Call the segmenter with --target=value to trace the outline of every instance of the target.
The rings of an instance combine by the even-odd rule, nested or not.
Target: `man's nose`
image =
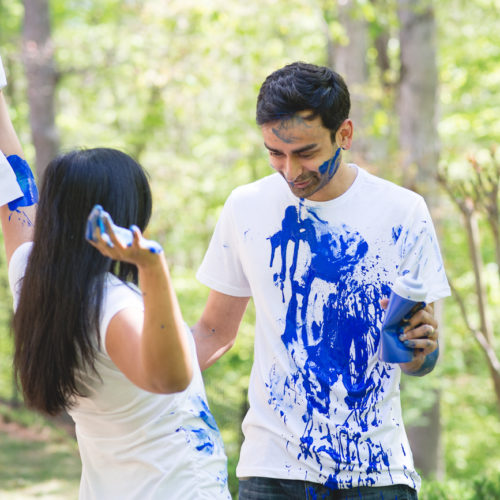
[[[302,172],[302,168],[299,161],[295,158],[291,156],[285,158],[284,166],[282,171],[285,177],[288,182],[293,182]]]

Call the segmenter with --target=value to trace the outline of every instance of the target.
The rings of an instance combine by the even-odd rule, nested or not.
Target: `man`
[[[256,306],[255,356],[249,386],[249,410],[243,422],[244,439],[237,471],[240,482],[240,499],[301,499],[312,498],[414,499],[420,484],[402,422],[399,394],[400,369],[411,375],[423,375],[433,369],[438,356],[437,331],[432,302],[450,294],[432,221],[422,197],[344,162],[343,152],[351,147],[354,123],[349,119],[350,97],[343,79],[330,69],[296,62],[271,74],[261,87],[257,103],[257,120],[275,173],[249,185],[236,188],[228,198],[204,260],[198,272],[198,279],[212,289],[200,321],[193,327],[202,368],[212,365],[233,343],[250,296]],[[401,341],[414,350],[413,360],[402,365],[383,363],[378,358],[380,331],[390,287],[397,276],[417,270],[427,289],[427,306],[410,316]]]

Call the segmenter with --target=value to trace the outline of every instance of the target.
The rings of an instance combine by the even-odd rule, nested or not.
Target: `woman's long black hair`
[[[95,204],[101,204],[118,225],[125,227],[135,224],[144,231],[151,214],[151,193],[146,174],[140,165],[126,154],[113,149],[97,148],[70,152],[55,159],[46,168],[40,190],[40,199],[36,217],[33,246],[24,277],[17,309],[13,320],[15,345],[14,370],[22,388],[26,404],[45,413],[53,415],[71,406],[76,396],[86,396],[78,386],[77,369],[95,370],[95,351],[99,341],[99,320],[106,272],[110,271],[121,279],[137,282],[137,268],[131,264],[112,261],[101,254],[84,239],[87,216]]]

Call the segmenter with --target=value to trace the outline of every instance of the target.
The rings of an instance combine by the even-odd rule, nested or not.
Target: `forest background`
[[[254,116],[258,87],[270,72],[296,59],[330,66],[343,74],[351,90],[355,128],[354,147],[346,157],[370,171],[424,194],[436,223],[453,294],[440,308],[441,358],[434,373],[422,379],[402,378],[403,411],[417,466],[424,477],[421,499],[500,499],[500,365],[498,358],[500,275],[499,201],[500,153],[497,148],[500,131],[500,40],[498,0],[338,0],[166,0],[0,0],[0,50],[10,83],[5,92],[28,159],[41,176],[48,159],[58,152],[78,147],[108,146],[123,149],[137,158],[150,172],[154,194],[154,216],[148,233],[165,247],[185,318],[190,325],[200,316],[208,291],[194,278],[224,201],[234,187],[271,173]],[[75,442],[61,429],[61,421],[49,422],[23,408],[11,371],[12,342],[9,327],[12,309],[6,278],[5,255],[0,252],[0,411],[4,421],[0,429],[0,492],[3,498],[76,498],[80,468]],[[236,494],[235,469],[241,437],[240,423],[246,408],[246,389],[252,361],[254,310],[250,304],[234,348],[204,374],[209,401],[221,429],[229,458],[230,488]],[[12,428],[25,430],[15,437]]]

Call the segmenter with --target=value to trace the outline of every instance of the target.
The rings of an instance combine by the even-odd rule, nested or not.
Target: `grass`
[[[81,470],[81,466],[76,441],[64,431],[58,430],[49,423],[44,421],[39,417],[24,416],[30,422],[28,427],[11,420],[3,407],[2,412],[3,416],[0,425],[0,448],[2,452],[0,456],[0,498],[7,500],[17,499],[22,500],[40,498],[52,500],[66,500],[77,499]],[[18,410],[15,414],[17,417],[22,410]]]

